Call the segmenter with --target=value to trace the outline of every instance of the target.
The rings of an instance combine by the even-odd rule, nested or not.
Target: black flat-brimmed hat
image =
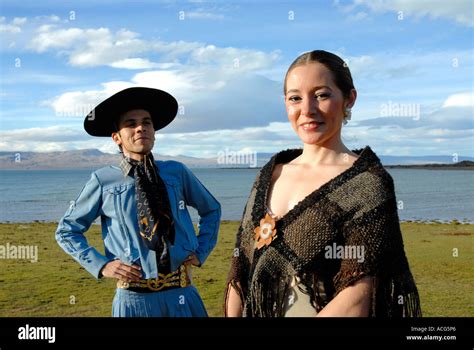
[[[110,137],[112,133],[117,131],[115,124],[120,116],[128,111],[135,109],[142,109],[148,111],[153,121],[155,131],[163,128],[169,124],[176,116],[178,108],[178,104],[175,98],[167,92],[157,89],[141,87],[132,87],[121,91],[108,98],[95,107],[86,117],[84,121],[84,127],[87,133],[93,136],[105,136]]]

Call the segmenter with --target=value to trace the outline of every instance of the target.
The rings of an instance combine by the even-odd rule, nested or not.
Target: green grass
[[[12,260],[0,259],[0,316],[110,316],[115,283],[112,279],[96,280],[58,247],[54,238],[56,225],[51,223],[31,223],[27,224],[0,224],[0,245],[38,245],[38,262],[34,263],[27,260]],[[405,246],[409,261],[419,289],[424,316],[474,316],[474,303],[472,291],[474,286],[474,260],[473,247],[474,225],[463,224],[419,223],[402,223]],[[202,268],[196,268],[193,273],[193,279],[211,316],[222,316],[223,293],[238,222],[222,222],[218,244]],[[87,234],[90,244],[101,248],[100,226],[93,226]]]

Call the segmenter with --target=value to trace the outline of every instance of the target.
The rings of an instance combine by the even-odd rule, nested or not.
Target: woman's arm
[[[242,317],[242,302],[238,293],[235,289],[231,284],[229,284],[227,294],[225,309],[225,316],[228,317]]]
[[[317,315],[319,317],[368,317],[369,315],[372,291],[374,282],[372,277],[366,276],[344,289],[321,310]]]

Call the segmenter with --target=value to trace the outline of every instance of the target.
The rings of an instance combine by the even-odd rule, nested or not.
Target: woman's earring
[[[351,108],[347,108],[346,107],[344,116],[343,121],[344,125],[346,125],[351,118],[352,115]]]

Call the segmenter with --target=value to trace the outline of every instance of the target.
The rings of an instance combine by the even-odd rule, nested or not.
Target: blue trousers
[[[173,289],[151,293],[139,293],[123,289],[117,288],[112,307],[112,317],[208,317],[207,312],[200,296],[196,288],[192,285],[187,287]]]

